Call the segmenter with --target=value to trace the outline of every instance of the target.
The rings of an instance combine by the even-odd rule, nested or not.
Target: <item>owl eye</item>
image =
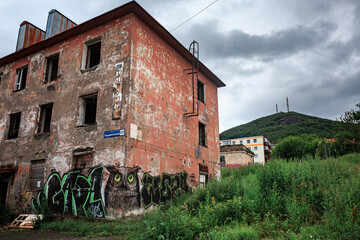
[[[131,183],[134,181],[134,175],[132,173],[128,175],[128,182]]]
[[[117,173],[117,174],[114,175],[114,180],[115,182],[119,182],[121,179],[121,175]]]

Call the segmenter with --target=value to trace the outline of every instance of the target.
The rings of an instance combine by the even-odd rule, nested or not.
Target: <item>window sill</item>
[[[92,131],[97,129],[97,123],[91,123],[93,124],[88,124],[78,125],[77,124],[76,129],[83,129],[87,132]]]
[[[83,73],[90,72],[95,70],[101,65],[99,64],[97,65],[96,65],[92,67],[84,69],[81,69],[80,72]]]
[[[24,90],[26,88],[22,88],[24,89],[13,90],[13,92],[18,92]]]
[[[58,83],[60,76],[57,76],[59,77],[55,79],[50,81],[43,81],[43,85],[53,84],[54,83]]]
[[[48,137],[49,135],[50,137],[50,132],[40,132],[42,133],[38,133],[34,134],[34,139],[39,140],[44,139],[42,140],[46,140]]]

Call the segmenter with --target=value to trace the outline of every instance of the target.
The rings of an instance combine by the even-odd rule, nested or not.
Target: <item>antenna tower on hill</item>
[[[289,104],[288,97],[286,97],[287,111],[288,113],[289,111]]]

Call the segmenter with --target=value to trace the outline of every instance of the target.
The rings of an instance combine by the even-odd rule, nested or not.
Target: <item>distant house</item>
[[[238,145],[242,144],[250,150],[255,154],[254,159],[254,163],[260,164],[264,164],[269,160],[271,152],[271,144],[269,140],[266,136],[252,136],[250,137],[236,138],[234,139],[220,140],[220,146],[234,145]]]
[[[242,144],[238,144],[240,145],[225,145],[220,147],[220,163],[222,167],[237,167],[246,166],[254,164],[254,158],[255,154]]]

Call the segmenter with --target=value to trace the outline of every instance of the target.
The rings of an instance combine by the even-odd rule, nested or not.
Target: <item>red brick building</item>
[[[16,52],[0,59],[0,203],[9,205],[14,212],[29,212],[40,209],[46,200],[54,213],[102,217],[138,212],[155,205],[161,204],[182,192],[202,184],[219,173],[219,141],[217,88],[226,85],[196,58],[196,46],[193,54],[185,48],[163,27],[135,2],[131,2],[78,25],[55,10],[50,11],[45,32],[27,22],[23,22],[20,28]]]

